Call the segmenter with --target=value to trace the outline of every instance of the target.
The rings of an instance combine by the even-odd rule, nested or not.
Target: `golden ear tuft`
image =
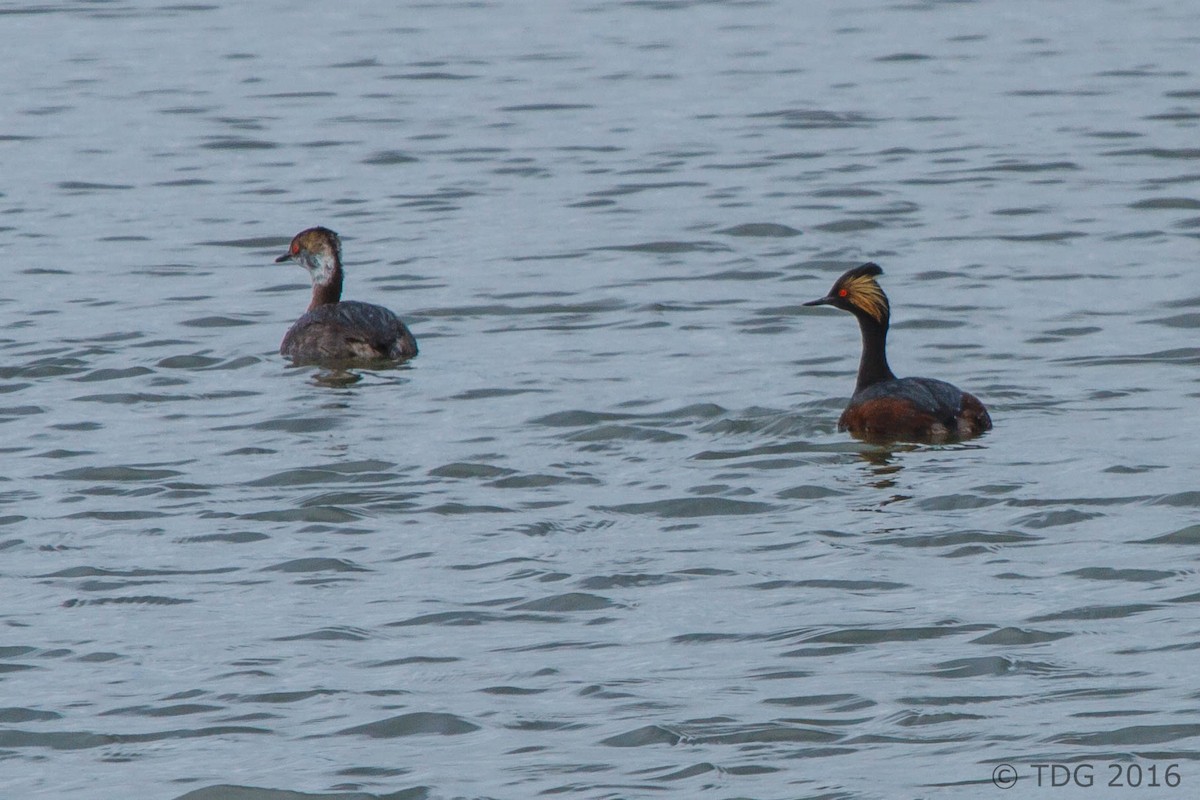
[[[860,309],[881,324],[886,323],[889,316],[889,304],[885,294],[872,274],[860,274],[846,278],[841,287],[848,302]]]

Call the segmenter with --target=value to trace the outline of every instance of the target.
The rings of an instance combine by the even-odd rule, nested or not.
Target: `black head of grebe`
[[[890,304],[877,279],[883,270],[872,262],[849,270],[839,277],[825,297],[804,304],[809,306],[830,305],[852,313],[858,319],[862,340],[862,350],[854,393],[837,426],[861,438],[879,440],[940,441],[970,437],[991,429],[992,423],[987,410],[977,398],[944,381],[926,378],[897,378],[889,367],[886,354],[886,341],[890,320]]]
[[[286,333],[280,348],[281,354],[298,363],[397,360],[411,358],[418,353],[415,339],[401,320],[389,310],[380,306],[353,301],[340,301],[344,278],[341,260],[341,242],[339,236],[329,228],[315,227],[304,230],[292,239],[288,252],[275,259],[277,263],[293,261],[306,268],[312,279],[312,296],[307,311]]]

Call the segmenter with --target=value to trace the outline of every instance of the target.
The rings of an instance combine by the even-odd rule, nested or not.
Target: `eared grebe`
[[[354,301],[340,301],[343,282],[340,239],[336,233],[324,227],[313,227],[294,236],[287,253],[277,258],[276,262],[295,261],[308,270],[312,280],[312,300],[307,310],[286,333],[280,348],[281,354],[298,363],[306,363],[408,359],[418,354],[417,342],[402,321],[385,307]]]
[[[944,381],[926,378],[897,378],[889,367],[886,356],[886,339],[890,315],[889,301],[875,278],[883,273],[879,265],[868,263],[848,271],[838,278],[827,296],[804,304],[809,306],[828,305],[853,313],[859,321],[862,338],[862,352],[854,394],[839,420],[838,428],[865,439],[935,441],[970,437],[991,429],[992,423],[987,410],[976,397]]]

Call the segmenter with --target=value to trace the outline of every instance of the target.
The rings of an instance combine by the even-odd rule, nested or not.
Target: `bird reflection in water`
[[[896,457],[898,453],[911,452],[918,449],[918,445],[872,446],[859,452],[859,456],[867,465],[866,470],[871,479],[867,482],[874,488],[882,490],[894,489],[897,485],[897,478],[903,469],[902,460]],[[895,503],[912,499],[912,495],[894,494],[878,503],[879,508]]]

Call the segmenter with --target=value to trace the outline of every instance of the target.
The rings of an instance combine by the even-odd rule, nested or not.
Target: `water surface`
[[[1024,793],[1037,791],[1033,763],[1095,763],[1096,786],[1060,796],[1105,796],[1109,764],[1182,768],[1183,791],[1200,781],[1194,664],[1200,493],[1195,477],[1200,317],[1196,45],[1200,13],[1185,4],[645,2],[550,5],[500,1],[462,4],[30,4],[0,13],[9,65],[0,78],[0,248],[7,266],[0,321],[0,420],[6,433],[0,501],[4,638],[0,639],[0,755],[12,797],[280,800],[297,797],[859,798],[990,795],[996,766],[1014,764]],[[893,306],[892,367],[956,382],[988,403],[997,428],[971,443],[936,447],[863,445],[834,430],[858,361],[858,334],[849,315],[801,306],[862,260],[879,261]],[[307,299],[302,270],[272,263],[296,231],[317,223],[343,233],[349,296],[395,308],[419,337],[421,357],[401,368],[334,375],[285,365],[274,351]]]

